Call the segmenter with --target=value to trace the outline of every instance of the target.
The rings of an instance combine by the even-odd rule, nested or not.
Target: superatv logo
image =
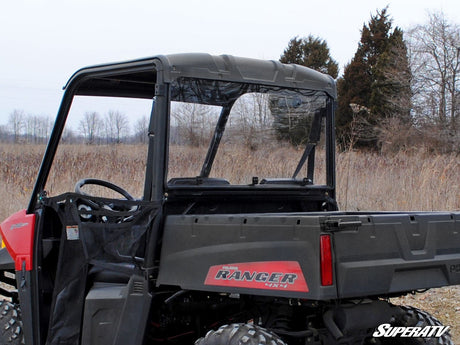
[[[205,285],[209,285],[246,288],[255,289],[282,290],[308,292],[308,287],[298,262],[294,261],[271,261],[269,262],[258,262],[240,263],[212,266],[209,270],[205,281]]]
[[[430,326],[420,327],[416,326],[412,327],[394,327],[389,324],[381,324],[373,334],[373,337],[403,337],[426,338],[438,338],[448,331],[450,327],[448,326]]]

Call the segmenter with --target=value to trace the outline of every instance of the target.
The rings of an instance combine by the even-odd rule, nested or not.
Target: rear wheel
[[[260,327],[249,324],[231,324],[222,326],[217,331],[209,331],[205,337],[197,340],[195,345],[270,345],[287,345],[278,336]]]
[[[408,306],[401,306],[402,312],[395,320],[392,324],[392,326],[401,327],[416,327],[437,326],[443,326],[441,322],[433,316],[426,312],[414,307]],[[409,345],[454,345],[449,332],[447,331],[441,337],[417,338],[402,337],[390,338],[376,338],[380,344]]]
[[[0,300],[0,345],[8,344],[15,345],[24,344],[23,337],[22,323],[21,319],[19,306],[4,300]]]

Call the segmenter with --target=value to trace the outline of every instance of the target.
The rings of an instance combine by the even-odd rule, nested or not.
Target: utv
[[[452,344],[448,330],[429,314],[411,307],[391,305],[390,298],[442,286],[460,284],[460,212],[340,212],[336,203],[334,116],[337,94],[333,78],[301,66],[222,55],[178,54],[82,68],[69,79],[27,210],[14,214],[1,224],[1,234],[6,247],[1,252],[2,301],[0,317],[2,344],[51,345],[246,344]],[[128,107],[135,99],[151,113],[146,128],[130,136],[103,135],[89,128],[92,113],[81,113],[94,105],[87,99],[101,99],[111,107]],[[82,135],[63,128],[81,124]],[[143,197],[136,198],[113,181],[126,186]],[[129,117],[139,123],[138,110]],[[79,116],[75,121],[67,117],[72,111]],[[80,158],[68,165],[73,156]]]

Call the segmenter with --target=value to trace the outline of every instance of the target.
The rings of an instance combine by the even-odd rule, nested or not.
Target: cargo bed
[[[183,289],[247,293],[272,296],[275,292],[269,286],[265,289],[248,287],[206,283],[211,268],[246,263],[298,262],[308,287],[308,291],[287,291],[281,288],[276,289],[277,296],[320,300],[372,296],[394,295],[416,290],[442,286],[460,284],[460,235],[459,230],[460,212],[435,212],[326,212],[303,214],[252,214],[168,216],[165,227],[158,285],[178,285]],[[320,237],[323,233],[331,235],[333,267],[333,285],[321,286],[320,267]]]

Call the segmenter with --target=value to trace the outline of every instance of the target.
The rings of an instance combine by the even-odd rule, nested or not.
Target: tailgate
[[[335,257],[338,294],[339,298],[388,294],[442,286],[460,284],[460,213],[394,213],[354,214],[346,213],[325,217],[322,229],[332,233]]]

